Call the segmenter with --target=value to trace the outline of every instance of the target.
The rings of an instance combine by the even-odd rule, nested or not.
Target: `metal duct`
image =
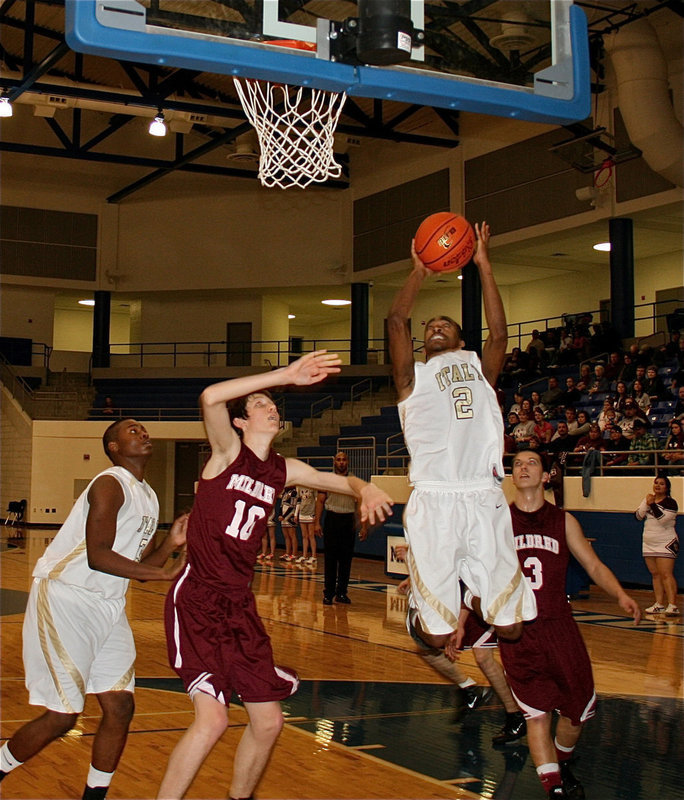
[[[618,104],[631,142],[642,151],[644,157],[650,168],[677,186],[684,186],[684,128],[675,115],[669,94],[667,67],[655,30],[646,19],[640,19],[625,26],[605,39],[605,48],[611,60],[617,78]]]

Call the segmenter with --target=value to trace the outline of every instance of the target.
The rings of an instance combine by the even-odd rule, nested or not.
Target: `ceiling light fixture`
[[[463,275],[461,274],[460,273],[457,277],[458,280],[463,280]]]
[[[2,96],[0,99],[0,118],[8,118],[13,116],[13,110],[12,106],[8,97]]]
[[[95,300],[93,299],[83,299],[78,301],[79,306],[80,305],[87,306],[95,306]]]
[[[288,319],[295,319],[296,317],[296,315],[292,314],[288,314]]]
[[[153,136],[162,137],[166,136],[167,128],[164,119],[164,115],[161,108],[150,124],[148,130],[149,134]]]
[[[322,304],[330,306],[342,306],[351,305],[351,300],[337,299],[328,299],[321,301]]]
[[[611,242],[601,242],[593,245],[593,249],[598,251],[607,252],[611,251]]]

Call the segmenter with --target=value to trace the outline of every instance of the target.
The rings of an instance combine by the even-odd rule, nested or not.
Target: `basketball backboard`
[[[358,96],[539,121],[561,123],[584,119],[590,114],[590,79],[587,31],[585,13],[570,0],[474,0],[467,2],[410,0],[410,17],[415,29],[424,33],[423,47],[414,40],[405,62],[388,66],[369,66],[338,57],[335,50],[336,30],[358,12],[358,3],[347,0],[200,0],[66,0],[66,38],[73,50],[114,58],[319,88]],[[274,45],[274,40],[294,40],[316,44],[316,52]]]

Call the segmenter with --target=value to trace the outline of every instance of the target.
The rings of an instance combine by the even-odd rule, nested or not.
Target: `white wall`
[[[78,481],[87,481],[112,464],[103,451],[102,436],[108,423],[89,421],[34,421],[31,447],[30,489],[22,494],[30,500],[27,519],[31,523],[63,523],[80,491]],[[158,494],[160,505],[160,522],[167,523],[172,521],[173,509],[174,442],[179,439],[204,441],[206,437],[203,425],[199,422],[173,423],[146,422],[145,425],[154,443],[154,452],[146,471],[146,479]],[[5,416],[3,410],[3,430],[5,427]],[[22,499],[14,496],[8,499]]]

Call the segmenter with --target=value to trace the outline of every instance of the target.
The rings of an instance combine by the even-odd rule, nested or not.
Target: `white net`
[[[342,166],[335,161],[333,149],[335,129],[347,95],[307,87],[291,87],[286,85],[235,77],[234,82],[246,115],[257,132],[261,150],[259,162],[259,178],[263,186],[287,188],[294,186],[305,187],[313,182],[323,182],[331,178],[339,178]]]

